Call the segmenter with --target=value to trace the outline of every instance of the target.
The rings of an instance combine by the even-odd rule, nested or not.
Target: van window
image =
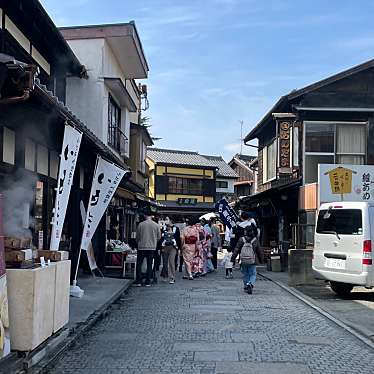
[[[362,211],[358,209],[332,209],[330,210],[321,210],[319,213],[317,225],[317,233],[333,233],[349,235],[363,235],[362,220]]]

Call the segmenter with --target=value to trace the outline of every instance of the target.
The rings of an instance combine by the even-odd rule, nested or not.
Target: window
[[[293,158],[292,163],[294,167],[298,167],[299,165],[299,128],[297,127],[293,127],[292,134],[292,156]]]
[[[264,147],[262,152],[263,156],[263,183],[269,182],[270,181],[276,178],[277,156],[277,140],[275,139],[272,143],[267,146]]]
[[[317,233],[335,233],[345,235],[362,235],[363,231],[362,224],[362,214],[361,210],[357,209],[332,209],[330,210],[321,210],[319,214],[317,226]]]
[[[41,145],[37,145],[37,172],[44,175],[48,176],[49,157],[49,153],[48,148],[45,147]]]
[[[366,157],[366,127],[364,123],[327,123],[305,122],[305,151],[304,174],[304,183],[313,183],[318,181],[318,164],[364,164]]]
[[[121,109],[114,100],[112,96],[109,93],[108,112],[108,144],[114,148],[115,150],[120,151],[120,146],[121,124]]]
[[[335,126],[332,124],[307,124],[306,128],[305,151],[307,152],[334,153],[334,145],[335,141],[334,138]]]
[[[228,182],[226,181],[216,181],[216,188],[218,188],[227,189],[228,187]]]
[[[359,165],[365,163],[366,134],[366,130],[364,126],[351,126],[344,125],[340,126],[337,126],[337,163],[354,164]]]
[[[29,139],[26,139],[25,146],[25,168],[32,171],[35,171],[35,166],[36,150],[36,146],[34,142]]]
[[[10,164],[14,165],[15,163],[15,132],[5,127],[3,129],[3,161]]]
[[[54,151],[50,151],[50,177],[51,177],[57,180],[58,176],[59,168],[59,155],[58,153]]]
[[[168,180],[168,191],[169,193],[180,194],[202,195],[202,189],[203,185],[201,179],[195,179],[176,177],[169,177]]]

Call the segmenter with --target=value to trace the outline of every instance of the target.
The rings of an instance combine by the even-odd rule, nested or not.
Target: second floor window
[[[203,184],[201,179],[184,178],[178,177],[169,177],[168,180],[168,193],[179,194],[202,195],[203,191]]]
[[[366,137],[366,123],[361,123],[305,122],[305,149],[304,172],[304,183],[313,183],[318,181],[318,164],[352,164],[356,165],[365,164],[366,158],[366,150],[367,144]]]
[[[218,188],[222,188],[227,189],[228,187],[228,182],[226,181],[216,181],[216,187]]]
[[[120,145],[121,125],[121,109],[114,100],[112,96],[109,93],[108,112],[108,144],[118,151],[120,151]]]
[[[275,179],[276,175],[277,159],[277,141],[276,138],[273,142],[263,148],[262,152],[263,160],[263,183],[265,183]]]

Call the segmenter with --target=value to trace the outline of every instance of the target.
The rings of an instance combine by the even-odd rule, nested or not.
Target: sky
[[[42,4],[58,26],[96,24],[135,21],[150,69],[147,81],[150,107],[143,115],[150,118],[152,136],[162,138],[154,144],[158,147],[197,151],[204,154],[221,155],[227,160],[240,150],[240,121],[243,121],[243,135],[248,133],[282,95],[370,59],[374,57],[374,0],[351,1],[339,0],[188,0],[41,0]],[[257,149],[244,146],[243,153],[255,154]]]

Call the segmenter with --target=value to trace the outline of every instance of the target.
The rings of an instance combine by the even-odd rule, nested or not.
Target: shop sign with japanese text
[[[351,201],[374,202],[374,166],[368,165],[327,164],[320,164],[319,167],[318,179],[319,187],[319,197],[320,203],[336,201]]]
[[[279,165],[280,169],[279,172],[284,173],[291,173],[291,162],[290,157],[291,151],[291,147],[290,143],[291,139],[291,123],[285,120],[278,122],[279,130]]]

